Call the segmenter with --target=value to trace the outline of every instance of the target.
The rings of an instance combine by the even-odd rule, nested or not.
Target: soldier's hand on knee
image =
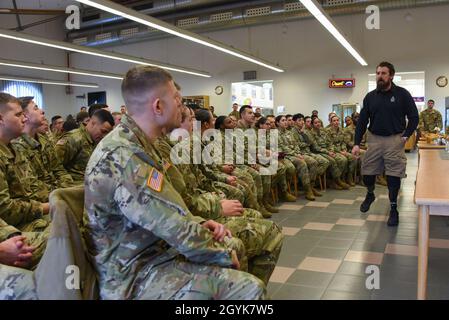
[[[360,147],[358,145],[354,145],[354,146],[352,150],[352,154],[357,157],[359,157],[360,153]]]
[[[244,209],[240,201],[236,200],[221,200],[221,204],[223,211],[223,216],[238,216],[242,215]]]
[[[17,236],[6,240],[0,243],[0,263],[12,266],[24,267],[28,266],[31,261],[32,255],[34,248],[29,246],[25,244],[26,237],[22,236]]]
[[[42,203],[41,205],[43,212],[44,216],[45,215],[49,213],[50,206],[49,208],[49,203]]]
[[[236,186],[237,184],[237,178],[234,176],[228,176],[226,179],[226,183],[232,186]]]
[[[226,228],[221,224],[213,220],[208,220],[201,225],[206,228],[213,233],[213,238],[217,241],[221,242],[223,241],[225,236],[226,236]]]

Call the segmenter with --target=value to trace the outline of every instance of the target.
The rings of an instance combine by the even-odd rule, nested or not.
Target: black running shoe
[[[399,223],[399,214],[396,208],[392,208],[390,211],[390,215],[388,221],[387,220],[387,225],[393,227],[398,225]]]
[[[374,193],[367,193],[367,194],[364,201],[362,203],[360,207],[360,211],[363,213],[369,211],[370,207],[370,205],[374,202],[375,198]]]

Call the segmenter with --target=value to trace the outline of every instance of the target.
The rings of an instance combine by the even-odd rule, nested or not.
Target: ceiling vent
[[[255,71],[247,71],[243,72],[243,80],[246,81],[253,80],[257,80],[257,72]]]
[[[181,28],[189,26],[198,24],[199,22],[199,17],[192,17],[194,18],[190,18],[179,20],[177,22],[177,26]]]
[[[219,22],[232,20],[233,16],[233,12],[223,12],[225,13],[221,13],[213,14],[211,15],[209,21],[212,22]]]
[[[246,14],[248,17],[252,17],[259,16],[268,15],[271,13],[271,9],[270,6],[265,6],[267,7],[261,7],[257,8],[247,9]]]
[[[298,2],[294,2],[292,3],[286,3],[284,6],[284,10],[288,12],[302,10],[306,8],[301,4],[303,3]]]

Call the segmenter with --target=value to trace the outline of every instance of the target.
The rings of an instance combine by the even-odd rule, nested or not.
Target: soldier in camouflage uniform
[[[245,207],[251,208],[256,210],[260,210],[264,217],[270,218],[271,214],[266,207],[262,209],[261,205],[258,203],[257,196],[245,182],[232,173],[231,174],[223,172],[220,168],[220,166],[214,163],[210,164],[206,164],[203,158],[202,162],[199,166],[207,178],[213,181],[214,186],[222,190],[226,194],[228,199],[235,199],[241,201]],[[201,134],[207,130],[214,128],[214,120],[210,112],[206,110],[198,110],[195,114],[196,119],[201,123]],[[234,198],[230,189],[229,186],[238,188],[243,193],[244,197],[243,202],[238,198]],[[206,147],[206,143],[202,140],[202,151]],[[211,158],[211,161],[221,162],[221,159],[217,159]],[[215,183],[219,181],[219,184]]]
[[[354,178],[354,174],[357,166],[357,159],[348,151],[343,130],[340,126],[340,120],[338,116],[333,116],[331,119],[331,123],[332,125],[327,131],[331,146],[332,146],[334,152],[345,157],[347,161],[346,167],[342,177],[345,178],[346,183],[351,186],[355,186]]]
[[[316,200],[314,194],[312,187],[314,184],[317,177],[317,162],[312,158],[310,156],[306,162],[305,157],[301,154],[294,136],[293,130],[286,130],[287,126],[287,122],[286,117],[280,115],[275,119],[279,132],[279,150],[286,154],[286,158],[294,164],[296,169],[296,173],[299,179],[302,183],[306,192],[305,198],[312,201]],[[309,161],[310,165],[309,166],[307,161]]]
[[[330,163],[329,167],[331,175],[333,180],[330,184],[331,187],[338,190],[345,189],[349,189],[349,185],[342,181],[342,177],[347,164],[347,159],[342,155],[336,153],[332,151],[332,147],[327,134],[326,131],[321,128],[322,121],[318,118],[314,118],[312,125],[314,127],[310,131],[311,136],[314,141],[314,150],[313,151],[318,153],[327,159]]]
[[[288,160],[284,158],[279,159],[279,152],[277,153],[272,153],[271,156],[274,157],[278,157],[278,167],[277,174],[272,177],[272,185],[278,185],[281,193],[280,200],[288,202],[296,202],[296,196],[288,192],[288,187],[287,176],[291,177],[292,176],[296,175],[296,169],[294,165]],[[272,152],[271,148],[270,135],[271,126],[268,122],[267,118],[263,117],[259,119],[256,125],[259,135],[259,130],[265,130],[266,138],[266,149]]]
[[[442,115],[438,110],[434,109],[434,100],[429,100],[427,109],[422,111],[419,116],[419,124],[418,129],[421,134],[426,133],[439,133],[439,131],[443,129]],[[439,128],[439,130],[435,130],[435,128]]]
[[[22,109],[25,115],[28,120],[25,124],[24,133],[12,142],[14,149],[20,153],[28,160],[39,180],[45,183],[50,191],[59,188],[69,187],[73,182],[71,176],[67,173],[56,155],[54,145],[48,140],[47,136],[39,132],[40,129],[44,123],[44,116],[42,111],[35,103],[30,96],[20,99]]]
[[[320,175],[326,174],[326,171],[330,164],[328,160],[324,157],[318,154],[312,152],[313,146],[314,141],[310,134],[305,128],[304,116],[301,114],[296,114],[293,116],[294,126],[293,134],[296,139],[296,142],[301,153],[305,157],[311,157],[316,161],[317,165],[317,176],[322,176]],[[315,196],[323,196],[314,187],[312,184],[313,191]]]
[[[247,268],[248,272],[256,276],[267,284],[276,264],[282,245],[282,234],[280,229],[274,222],[266,220],[257,212],[248,213],[252,209],[244,209],[242,205],[236,201],[223,199],[219,194],[205,191],[200,187],[205,178],[195,164],[179,164],[175,166],[183,176],[183,181],[173,185],[178,192],[182,197],[192,214],[206,219],[212,219],[224,225],[231,231],[233,236],[242,240],[247,254]],[[164,161],[171,162],[170,155],[171,146],[166,138],[159,138],[156,144],[156,148],[162,155]],[[174,170],[166,172],[170,179],[173,174]],[[245,270],[241,264],[241,270]],[[190,143],[189,138],[186,143]],[[257,213],[258,217],[253,214]]]
[[[227,116],[232,116],[237,120],[241,119],[240,118],[240,114],[238,108],[238,104],[236,103],[234,103],[232,107],[233,111]]]
[[[55,148],[58,157],[63,164],[64,167],[71,176],[75,184],[80,184],[84,182],[85,169],[89,159],[96,145],[105,135],[111,131],[114,125],[114,120],[110,112],[101,109],[96,111],[86,126],[82,126],[63,135],[57,143]]]
[[[170,75],[162,69],[146,66],[133,68],[126,74],[122,84],[122,93],[129,113],[113,131],[101,141],[90,158],[86,171],[85,202],[87,217],[86,225],[91,238],[89,242],[90,252],[94,258],[99,280],[100,296],[104,299],[257,299],[265,297],[264,283],[250,274],[230,269],[239,265],[234,253],[216,239],[221,240],[228,234],[222,225],[210,220],[200,224],[194,219],[181,197],[174,189],[164,171],[164,162],[159,157],[153,145],[162,132],[170,132],[181,124],[181,98]]]
[[[259,193],[259,199],[267,210],[274,213],[279,212],[279,210],[270,204],[271,194],[272,176],[267,174],[260,174],[261,164],[257,163],[257,154],[255,159],[246,158],[249,153],[250,148],[248,139],[245,135],[245,131],[250,130],[254,130],[255,120],[255,116],[251,106],[247,105],[243,105],[239,110],[241,119],[238,122],[236,128],[243,131],[244,150],[245,158],[244,160],[246,165],[254,169],[249,171],[254,177],[259,175],[262,182],[262,194]],[[277,181],[280,175],[284,174],[283,172],[284,168],[280,171],[272,174],[274,175],[273,180]],[[255,135],[256,143],[254,149],[257,153],[257,135]],[[236,140],[236,144],[239,144],[238,140]],[[238,131],[234,134],[240,134]],[[260,193],[260,188],[258,188],[258,189]]]
[[[33,300],[37,299],[35,284],[32,272],[23,268],[31,265],[34,248],[26,243],[28,239],[24,236],[22,236],[19,230],[9,225],[0,219],[0,300]]]

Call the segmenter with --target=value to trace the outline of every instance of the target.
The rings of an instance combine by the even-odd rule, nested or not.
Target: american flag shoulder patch
[[[152,168],[150,172],[150,174],[147,181],[147,186],[153,190],[159,192],[162,190],[162,186],[164,177],[163,174],[154,168]]]
[[[171,163],[167,161],[166,161],[163,166],[163,167],[165,171],[169,169],[171,167]]]

